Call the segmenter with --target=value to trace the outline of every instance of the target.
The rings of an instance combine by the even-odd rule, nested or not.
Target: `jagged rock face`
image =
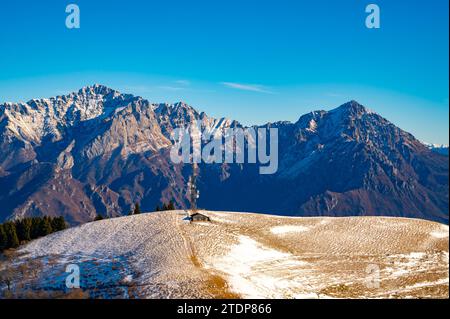
[[[326,215],[331,216],[374,215],[386,215],[424,218],[448,223],[448,157],[437,155],[430,151],[410,134],[401,130],[377,114],[367,110],[356,102],[352,101],[332,111],[318,111],[302,116],[297,123],[279,123],[275,125],[280,131],[279,169],[276,175],[263,178],[250,168],[245,169],[245,175],[238,171],[228,173],[229,177],[221,183],[213,181],[205,183],[203,191],[210,194],[211,184],[216,185],[213,198],[203,198],[203,206],[223,210],[235,210],[267,212],[271,210],[282,214],[304,216]],[[203,175],[215,176],[211,173]]]
[[[99,84],[68,95],[16,104],[8,103],[0,106],[0,220],[33,215],[63,215],[73,224],[89,221],[98,213],[110,216],[127,214],[135,202],[139,202],[144,210],[152,211],[161,202],[172,200],[181,208],[187,207],[186,189],[187,179],[191,171],[190,165],[172,164],[169,154],[172,143],[170,135],[174,128],[191,126],[199,120],[202,129],[209,131],[241,126],[238,122],[225,119],[214,119],[183,103],[169,104],[152,104],[142,98],[123,94]],[[413,137],[377,114],[369,111],[353,100],[331,111],[316,111],[302,116],[296,123],[280,122],[264,125],[279,129],[279,169],[275,175],[259,175],[258,164],[201,164],[199,168],[200,207],[217,210],[272,212],[290,215],[330,215],[335,216],[358,215],[387,215],[424,218],[448,223],[448,157],[433,152]]]

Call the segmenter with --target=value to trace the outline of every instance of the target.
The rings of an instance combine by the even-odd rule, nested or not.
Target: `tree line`
[[[173,202],[174,201],[170,201],[168,204],[164,203],[161,208],[159,205],[155,208],[155,211],[166,211],[175,210],[175,206]]]
[[[0,225],[0,253],[7,249],[16,248],[21,244],[37,238],[45,236],[55,232],[63,230],[67,228],[65,220],[63,216],[55,217],[43,216],[45,217],[36,217],[24,218],[19,220],[6,222]]]
[[[174,210],[176,209],[174,204],[173,201],[169,201],[169,203],[168,204],[164,203],[163,204],[160,208],[159,204],[157,207],[156,205],[155,211],[167,211]],[[138,203],[137,202],[134,206],[134,207],[128,214],[128,216],[136,215],[141,214],[143,213]],[[97,214],[93,221],[99,221],[104,219],[108,219],[107,215],[106,217],[100,214]]]
[[[163,211],[174,210],[176,209],[174,204],[172,200],[167,204],[165,202],[161,207],[158,205],[156,206],[155,211]],[[142,212],[139,204],[137,203],[136,202],[134,209],[128,214],[130,215],[134,215],[141,214]]]

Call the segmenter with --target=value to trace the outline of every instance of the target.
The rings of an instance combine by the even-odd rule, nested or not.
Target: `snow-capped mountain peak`
[[[89,94],[94,95],[107,95],[116,92],[120,94],[121,93],[108,87],[100,84],[93,84],[95,85],[87,86],[86,86],[82,88],[78,91],[78,94],[85,95]]]
[[[90,220],[93,211],[102,211],[111,216],[121,215],[138,201],[151,210],[163,201],[173,200],[180,207],[186,207],[184,188],[189,165],[179,167],[170,161],[171,133],[177,127],[191,127],[200,121],[202,130],[209,132],[241,125],[237,122],[226,118],[214,118],[198,111],[184,102],[153,104],[142,98],[124,94],[101,85],[93,85],[67,95],[15,104],[0,105],[0,186],[11,191],[0,193],[0,206],[4,206],[5,213],[0,217],[36,215],[46,212],[65,214],[74,223]],[[255,173],[254,164],[199,165],[203,207],[225,210],[240,210],[245,209],[262,212],[272,210],[291,215],[358,215],[379,214],[379,209],[383,207],[383,214],[417,217],[448,222],[448,158],[434,153],[411,135],[355,101],[351,101],[331,111],[314,111],[303,116],[295,123],[279,122],[258,127],[277,127],[279,134],[278,152],[279,168],[276,174],[263,178]],[[243,192],[241,185],[252,185]]]

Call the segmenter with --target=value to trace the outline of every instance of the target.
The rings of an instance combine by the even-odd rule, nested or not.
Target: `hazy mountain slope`
[[[425,143],[425,144],[428,148],[434,152],[447,156],[449,156],[449,147],[448,145],[444,145],[430,144]]]
[[[30,243],[20,251],[26,255],[20,258],[26,263],[28,258],[44,261],[45,277],[35,283],[34,289],[60,285],[64,280],[64,267],[69,263],[78,264],[83,269],[81,282],[86,289],[98,295],[109,291],[108,297],[127,297],[131,295],[143,298],[202,298],[239,296],[245,298],[325,298],[329,297],[370,298],[448,297],[448,226],[423,220],[384,217],[310,218],[277,217],[268,215],[216,212],[203,212],[212,218],[212,222],[185,223],[182,219],[186,212],[174,211],[138,215],[90,223],[45,237]],[[121,287],[119,291],[94,283],[111,281],[100,271],[112,263],[117,266],[107,274],[116,279],[114,288]],[[373,271],[379,272],[379,277],[373,277]],[[46,263],[46,257],[51,257],[51,263]],[[44,278],[53,278],[51,284]]]
[[[170,159],[170,134],[174,128],[192,126],[198,120],[202,129],[209,131],[241,126],[238,122],[223,118],[216,120],[184,103],[168,104],[153,104],[139,97],[124,94],[100,85],[95,85],[67,95],[15,104],[9,102],[0,106],[0,220],[33,215],[63,215],[73,224],[89,221],[98,213],[114,217],[127,214],[137,201],[146,210],[152,210],[163,202],[174,200],[177,207],[187,207],[186,184],[192,169],[190,165],[174,165]],[[413,137],[377,114],[369,111],[353,100],[332,111],[317,111],[304,115],[296,123],[284,122],[270,123],[262,127],[276,127],[279,131],[279,169],[275,175],[259,175],[259,164],[201,164],[198,181],[201,194],[199,205],[204,208],[237,211],[251,211],[293,215],[386,215],[424,218],[448,223],[448,172],[449,158],[432,151]]]

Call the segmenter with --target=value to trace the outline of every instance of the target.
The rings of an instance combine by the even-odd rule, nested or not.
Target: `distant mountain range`
[[[433,144],[425,143],[426,147],[427,146],[433,151],[440,154],[444,155],[449,156],[449,147],[448,145],[440,144]]]
[[[0,220],[37,215],[64,215],[72,225],[89,221],[98,213],[108,216],[127,215],[134,203],[140,203],[142,210],[151,211],[158,205],[172,199],[179,208],[189,207],[186,195],[187,180],[192,170],[191,165],[171,163],[169,154],[171,145],[170,134],[174,128],[200,121],[203,129],[220,129],[242,126],[235,120],[212,118],[183,103],[169,104],[153,104],[143,98],[121,93],[101,85],[94,85],[64,96],[30,101],[26,103],[8,103],[0,105]],[[317,111],[304,115],[295,123],[285,122],[268,123],[262,127],[279,129],[279,169],[275,175],[259,175],[258,164],[200,164],[198,182],[200,195],[198,206],[213,210],[265,212],[297,216],[330,216],[375,215],[414,217],[448,223],[449,186],[448,182],[449,158],[432,150],[409,134],[356,102],[352,101],[330,111]]]

